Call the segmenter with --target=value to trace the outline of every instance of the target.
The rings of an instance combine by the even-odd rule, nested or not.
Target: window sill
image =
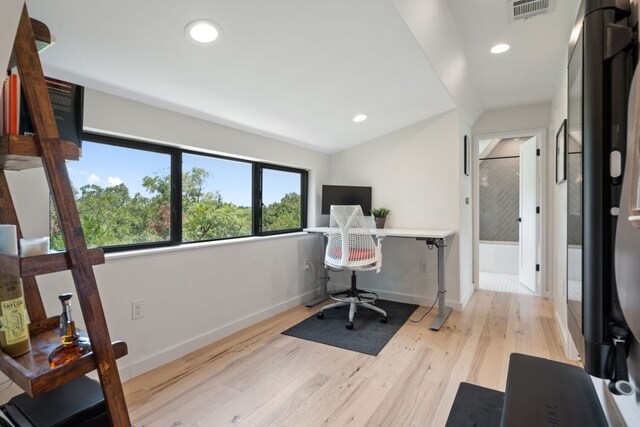
[[[258,242],[275,239],[309,236],[309,234],[303,231],[290,233],[273,235],[269,236],[255,236],[240,238],[204,242],[190,243],[174,246],[168,246],[164,247],[107,253],[105,255],[106,262],[122,259],[128,259],[136,257],[146,256],[176,252],[197,250],[221,246],[243,244]]]

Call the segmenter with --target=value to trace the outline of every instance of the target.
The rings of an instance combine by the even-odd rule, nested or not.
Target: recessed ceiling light
[[[501,44],[497,44],[490,49],[490,52],[493,54],[498,54],[503,53],[509,50],[510,49],[510,45],[502,43]]]
[[[368,117],[366,114],[359,114],[353,117],[353,122],[355,122],[357,123],[365,121]]]
[[[197,20],[188,24],[185,28],[185,33],[191,41],[200,44],[208,44],[213,42],[218,39],[220,32],[217,26],[213,22],[205,20]]]

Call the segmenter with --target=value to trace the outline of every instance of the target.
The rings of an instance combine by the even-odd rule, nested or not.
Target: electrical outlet
[[[428,272],[427,263],[426,261],[421,261],[420,264],[420,272],[422,273],[426,273]]]
[[[311,263],[309,259],[306,259],[304,262],[304,269],[306,270],[310,270],[311,268]]]
[[[144,300],[140,299],[141,300],[136,300],[131,302],[132,310],[132,320],[136,320],[141,319],[144,317]]]

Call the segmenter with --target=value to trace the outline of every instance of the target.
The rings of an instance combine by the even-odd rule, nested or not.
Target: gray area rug
[[[316,313],[289,329],[283,332],[283,334],[316,342],[366,354],[376,356],[418,307],[417,305],[382,300],[378,300],[375,305],[387,311],[388,323],[384,324],[380,322],[380,315],[374,311],[363,308],[359,308],[354,319],[354,330],[347,330],[345,325],[348,320],[348,306],[325,310],[325,317],[321,320],[316,318]]]

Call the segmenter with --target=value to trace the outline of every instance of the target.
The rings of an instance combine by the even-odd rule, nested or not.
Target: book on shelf
[[[61,139],[71,141],[80,147],[82,142],[84,95],[84,90],[82,86],[49,77],[44,77]],[[27,103],[20,85],[20,78],[18,74],[13,73],[8,76],[3,85],[2,94],[2,130],[3,134],[24,135],[33,135],[34,129],[30,117]]]
[[[2,134],[18,134],[18,113],[20,106],[19,77],[15,74],[11,74],[5,80],[2,87]]]

